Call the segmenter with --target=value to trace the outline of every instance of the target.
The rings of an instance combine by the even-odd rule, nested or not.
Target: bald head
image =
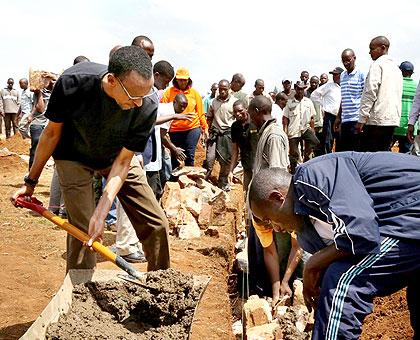
[[[369,53],[371,56],[372,60],[376,60],[380,57],[387,54],[390,46],[390,42],[389,41],[386,37],[382,36],[379,36],[372,39],[369,45],[370,52]]]
[[[186,96],[182,93],[180,93],[175,96],[173,104],[175,113],[181,113],[185,110],[188,105],[188,100]]]
[[[244,76],[240,73],[237,73],[233,75],[231,83],[231,88],[233,92],[237,92],[240,91],[245,84],[245,80]]]
[[[147,37],[143,35],[141,35],[136,37],[135,37],[132,42],[133,47],[134,46],[137,46],[143,49],[147,53],[151,60],[153,58],[154,52],[154,45],[150,38]]]
[[[251,119],[259,130],[267,120],[271,119],[272,103],[267,97],[262,95],[259,95],[252,99],[249,105],[248,111],[250,115]]]
[[[390,47],[390,43],[388,39],[384,36],[378,36],[374,38],[373,38],[371,42],[372,43],[377,44],[384,45],[388,48]]]

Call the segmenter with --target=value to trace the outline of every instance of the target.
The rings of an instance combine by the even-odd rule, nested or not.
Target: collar
[[[268,120],[263,124],[258,132],[261,135],[266,128],[273,123],[277,122],[275,118],[272,118]]]
[[[214,98],[221,102],[224,103],[228,102],[230,100],[231,96],[230,93],[227,98],[224,100],[223,100],[218,97]]]

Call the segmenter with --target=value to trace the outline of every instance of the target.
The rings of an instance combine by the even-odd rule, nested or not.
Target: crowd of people
[[[21,93],[14,89],[12,78],[1,92],[0,113],[4,119],[7,138],[18,131],[31,140],[29,173],[24,177],[24,186],[13,195],[12,202],[20,195],[32,196],[46,161],[53,155],[55,163],[55,186],[64,199],[50,203],[51,208],[61,207],[71,223],[88,232],[91,238],[85,247],[102,238],[105,226],[116,224],[116,244],[114,250],[130,262],[148,262],[148,271],[170,267],[167,220],[159,202],[165,183],[173,178],[172,171],[182,165],[193,166],[199,140],[206,149],[206,158],[202,166],[207,170],[206,178],[210,180],[216,160],[220,165],[217,184],[222,190],[229,191],[233,183],[241,180],[233,175],[241,168],[243,189],[247,199],[246,220],[248,236],[249,282],[251,293],[272,297],[273,307],[283,294],[293,294],[289,283],[296,277],[304,280],[304,293],[307,305],[317,308],[314,338],[353,338],[359,335],[364,317],[371,312],[373,296],[389,293],[408,285],[408,299],[414,330],[418,332],[419,294],[413,290],[420,268],[414,259],[420,255],[418,218],[420,209],[417,191],[420,178],[418,160],[420,141],[417,135],[417,123],[420,113],[420,89],[411,78],[415,67],[407,60],[398,65],[388,56],[389,40],[381,35],[371,40],[369,47],[372,63],[367,76],[356,67],[356,54],[350,47],[340,54],[344,68],[336,67],[318,77],[302,70],[299,80],[282,79],[282,91],[265,92],[264,79],[256,79],[252,93],[244,93],[245,77],[240,72],[212,84],[208,95],[202,97],[195,88],[188,68],[180,67],[175,71],[168,61],[152,63],[154,44],[147,36],[137,36],[130,46],[116,46],[109,51],[109,65],[96,64],[83,55],[76,58],[73,65],[57,77],[49,72],[43,76],[50,81],[44,89],[29,92],[27,79],[20,80]],[[81,242],[68,235],[67,246],[67,268],[93,268],[96,263],[95,253],[85,252]],[[394,145],[400,150],[401,155],[389,152]]]

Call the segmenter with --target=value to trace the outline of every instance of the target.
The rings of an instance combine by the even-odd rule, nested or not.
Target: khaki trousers
[[[118,198],[132,224],[143,247],[148,264],[147,271],[169,268],[170,264],[168,237],[168,222],[164,213],[147,183],[146,176],[136,157],[133,157],[127,177],[118,194]],[[93,169],[78,162],[65,160],[56,160],[56,165],[67,211],[69,222],[84,231],[88,231],[89,222],[95,208],[94,193],[92,183]],[[82,243],[68,234],[67,239],[67,269],[90,269],[96,266],[96,255],[85,248]],[[97,172],[107,178],[111,167]]]

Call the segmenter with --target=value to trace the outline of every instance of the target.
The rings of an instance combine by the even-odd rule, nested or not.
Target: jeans
[[[322,151],[324,154],[331,153],[333,148],[334,139],[336,138],[333,128],[336,117],[336,116],[328,112],[325,112],[324,119],[323,127],[322,140]]]
[[[199,127],[186,131],[172,132],[169,133],[171,141],[174,145],[183,149],[185,154],[187,157],[185,161],[185,166],[194,166],[194,161],[197,144],[201,134],[201,129],[202,128]],[[172,161],[172,170],[178,167],[180,163],[178,161],[173,155],[171,159]]]
[[[31,145],[30,149],[29,168],[30,169],[33,163],[36,150],[40,137],[45,127],[44,125],[38,125],[32,124],[30,127]]]

